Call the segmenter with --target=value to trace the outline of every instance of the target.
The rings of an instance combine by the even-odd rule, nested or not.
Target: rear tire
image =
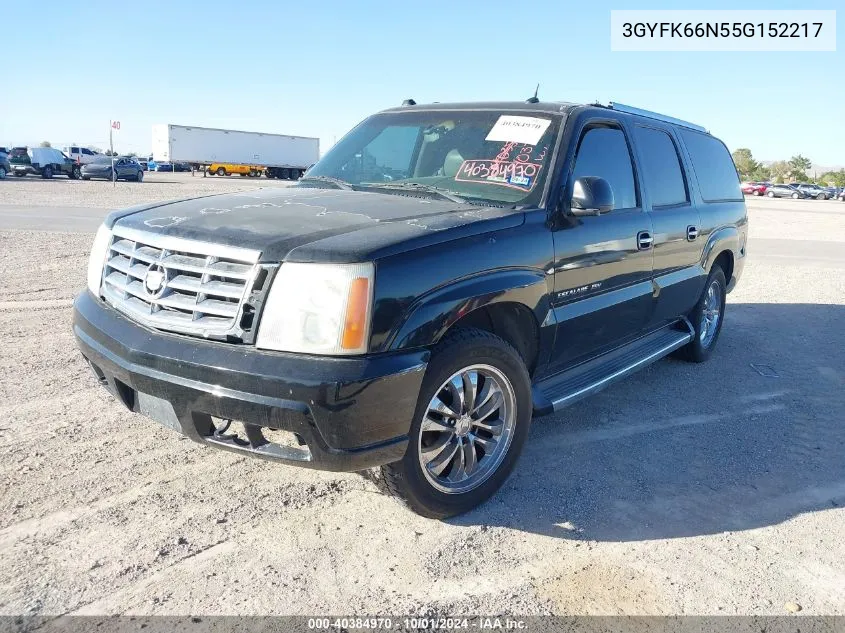
[[[1,166],[0,167],[0,180],[2,180],[6,178],[7,173],[5,167]]]
[[[532,418],[532,396],[528,372],[518,352],[504,340],[488,332],[476,329],[461,329],[444,339],[434,350],[423,381],[409,435],[409,445],[402,460],[382,467],[382,476],[386,490],[416,513],[429,518],[444,518],[468,511],[492,496],[511,472],[523,447]],[[474,396],[486,398],[479,407]]]
[[[45,179],[51,179],[53,176],[53,171],[51,166],[46,166],[42,171],[42,177]]]
[[[694,328],[694,337],[687,345],[679,349],[677,355],[687,361],[699,363],[708,360],[717,343],[724,319],[726,292],[726,282],[723,270],[718,266],[714,266],[709,275],[703,292],[698,302],[689,315],[689,319]]]
[[[792,199],[798,199],[800,197],[798,193],[793,193],[791,196]]]

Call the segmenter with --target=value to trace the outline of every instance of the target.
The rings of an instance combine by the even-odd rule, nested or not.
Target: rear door
[[[607,118],[587,117],[576,121],[565,163],[571,170],[564,179],[566,196],[571,196],[574,181],[580,177],[595,176],[603,178],[612,186],[615,202],[614,210],[600,216],[573,217],[562,212],[553,235],[555,247],[553,309],[558,323],[550,369],[553,373],[616,346],[640,333],[648,321],[652,307],[651,290],[652,258],[651,241],[651,218],[643,210],[639,191],[640,183],[632,154],[628,131],[616,116],[609,112]]]
[[[695,304],[704,281],[700,264],[702,254],[701,223],[698,209],[692,202],[688,178],[677,139],[671,126],[649,121],[635,123],[633,134],[644,183],[643,192],[644,208],[650,214],[654,231],[653,276],[655,305],[649,321],[649,328],[655,328],[689,312]]]

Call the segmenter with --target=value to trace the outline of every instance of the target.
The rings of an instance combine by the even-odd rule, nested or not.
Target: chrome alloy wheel
[[[448,494],[465,493],[483,484],[497,469],[506,455],[513,436],[516,418],[516,399],[514,389],[507,377],[494,366],[480,364],[469,366],[457,372],[441,385],[425,411],[418,440],[418,459],[425,477],[434,488]]]
[[[721,287],[718,281],[713,280],[708,289],[705,298],[702,313],[699,334],[701,345],[705,349],[709,347],[713,340],[717,331],[721,314],[721,308],[722,292]]]

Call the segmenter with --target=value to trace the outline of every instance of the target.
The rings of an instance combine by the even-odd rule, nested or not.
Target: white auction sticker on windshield
[[[486,141],[498,141],[522,143],[535,146],[539,141],[550,124],[551,120],[542,118],[511,115],[501,115],[486,137]]]

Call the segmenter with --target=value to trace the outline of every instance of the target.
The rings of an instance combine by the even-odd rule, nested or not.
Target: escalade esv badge
[[[158,298],[164,291],[166,287],[166,271],[158,264],[152,264],[148,269],[144,278],[144,287],[148,294],[156,298]]]

